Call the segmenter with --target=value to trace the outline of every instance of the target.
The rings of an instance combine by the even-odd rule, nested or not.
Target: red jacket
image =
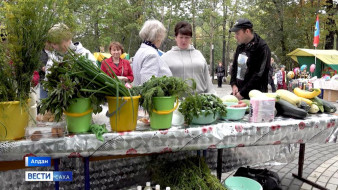
[[[112,57],[111,57],[107,59],[106,59],[101,62],[101,70],[103,71],[108,75],[112,77],[113,77],[113,75],[107,65],[108,64],[117,76],[124,76],[128,78],[130,82],[133,82],[134,78],[133,74],[129,61],[124,59],[119,58],[119,64],[117,67],[113,62]]]

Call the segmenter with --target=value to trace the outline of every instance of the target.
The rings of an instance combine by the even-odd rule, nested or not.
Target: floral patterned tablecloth
[[[79,157],[98,156],[117,155],[140,154],[152,153],[173,152],[185,150],[201,150],[206,149],[257,146],[269,145],[288,144],[300,142],[316,142],[320,143],[335,142],[338,134],[338,116],[326,114],[309,115],[305,120],[300,120],[288,118],[276,117],[274,122],[266,123],[251,123],[247,122],[247,116],[240,122],[221,121],[209,125],[191,126],[188,128],[180,126],[174,126],[167,130],[152,130],[139,126],[136,131],[116,133],[108,133],[104,134],[104,142],[97,140],[94,134],[85,134],[73,135],[61,138],[49,139],[41,139],[38,141],[25,140],[0,142],[0,161],[21,160],[26,156],[49,156],[53,158],[70,157]]]

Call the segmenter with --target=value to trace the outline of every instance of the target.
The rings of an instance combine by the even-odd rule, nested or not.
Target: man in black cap
[[[250,97],[248,95],[251,90],[256,89],[262,92],[268,92],[268,77],[270,65],[271,53],[269,48],[265,41],[258,35],[253,32],[253,24],[247,19],[239,19],[229,31],[230,32],[235,32],[235,38],[237,41],[238,45],[235,53],[231,71],[231,79],[230,84],[232,87],[232,94],[236,96],[239,99],[247,99]]]

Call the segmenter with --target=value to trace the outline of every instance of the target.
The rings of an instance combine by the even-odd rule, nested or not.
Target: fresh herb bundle
[[[128,89],[116,76],[115,73],[111,70],[115,77],[113,78],[109,76],[84,56],[79,56],[69,50],[61,63],[55,62],[51,68],[49,69],[50,73],[46,75],[47,81],[43,81],[43,86],[48,90],[48,97],[42,100],[41,105],[40,113],[45,113],[45,111],[50,111],[55,114],[55,120],[59,121],[63,113],[73,102],[75,98],[87,97],[91,99],[94,114],[102,111],[101,105],[105,100],[105,96],[123,97],[127,96],[128,97],[135,95],[139,95],[141,89],[137,88]]]
[[[135,95],[140,95],[138,94],[133,94],[133,92],[137,92],[136,91],[128,89],[123,82],[119,80],[113,70],[109,67],[110,70],[114,77],[110,77],[99,68],[95,65],[89,60],[83,56],[77,57],[72,51],[70,54],[70,58],[86,75],[85,79],[91,84],[95,84],[94,88],[90,88],[94,86],[88,86],[82,90],[84,91],[91,92],[96,94],[100,94],[109,96],[120,97],[129,97]]]
[[[14,73],[14,69],[12,65],[11,63],[10,65],[10,60],[9,56],[7,56],[5,51],[5,47],[3,43],[0,43],[0,76],[1,80],[0,87],[0,102],[5,101],[9,101],[18,100],[17,97],[17,83],[15,79]]]
[[[218,112],[221,116],[226,116],[226,105],[223,104],[221,99],[218,97],[212,94],[194,94],[196,95],[186,97],[182,103],[180,105],[179,110],[183,115],[187,124],[190,125],[194,116],[198,117],[200,113],[204,110],[205,116],[212,114],[215,116]]]
[[[226,189],[219,181],[216,176],[212,175],[210,170],[205,162],[203,158],[196,157],[192,157],[182,160],[172,161],[170,162],[162,160],[159,160],[149,166],[152,172],[152,180],[157,183],[164,187],[169,186],[174,190],[193,189],[225,190]]]
[[[151,114],[154,107],[152,98],[155,97],[171,96],[180,97],[191,94],[194,88],[195,90],[196,88],[196,84],[194,80],[192,79],[187,79],[192,81],[192,86],[188,85],[187,81],[180,78],[174,77],[170,77],[162,76],[164,77],[159,77],[151,76],[153,77],[142,85],[140,104],[144,109],[147,113]]]
[[[57,12],[63,8],[62,4],[55,0],[18,0],[14,1],[5,1],[0,9],[0,15],[5,16],[0,18],[1,26],[1,30],[5,32],[2,40],[5,40],[4,44],[6,44],[6,55],[10,58],[6,60],[7,64],[11,63],[11,67],[5,66],[0,68],[2,74],[9,78],[1,78],[1,80],[7,80],[5,84],[0,85],[2,89],[0,101],[18,101],[27,102],[27,100],[31,91],[31,84],[33,73],[40,66],[40,57],[41,51],[44,47],[45,43],[46,35],[51,26],[60,18]],[[9,87],[7,91],[3,89],[6,85]]]
[[[47,81],[43,81],[42,83],[44,87],[48,92],[48,97],[42,100],[40,106],[40,113],[44,114],[47,110],[55,114],[55,120],[59,121],[64,111],[73,103],[75,98],[90,98],[94,114],[102,111],[101,105],[105,100],[104,96],[98,94],[94,96],[94,93],[83,90],[84,89],[89,88],[93,89],[98,88],[94,82],[90,83],[90,80],[84,70],[80,68],[77,64],[75,64],[73,59],[68,56],[65,56],[63,61],[59,63],[55,61],[50,69],[49,68],[50,73],[46,75]],[[89,64],[93,64],[90,61]]]

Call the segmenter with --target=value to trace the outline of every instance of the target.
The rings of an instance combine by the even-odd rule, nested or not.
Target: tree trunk
[[[170,33],[171,27],[170,29],[172,18],[172,16],[173,6],[171,1],[169,1],[170,7],[170,13],[168,21],[167,34],[167,38],[163,43],[162,48],[163,46],[163,51],[165,52],[169,50],[170,47],[166,47],[168,46],[168,37]]]
[[[225,6],[226,0],[223,0],[223,32],[222,36],[223,40],[223,44],[222,59],[222,64],[224,68],[225,66],[225,77],[227,77],[227,71],[228,67],[227,67],[225,62],[226,46],[226,24],[227,12],[227,8],[229,7]]]
[[[100,35],[99,30],[99,25],[98,27],[99,23],[98,24],[99,20],[99,11],[97,11],[96,17],[94,25],[94,32],[95,46],[94,46],[97,51],[100,52],[100,44],[99,39]]]
[[[231,64],[230,63],[230,50],[229,46],[230,46],[229,42],[230,42],[231,35],[230,31],[228,34],[228,42],[226,48],[226,66],[225,64],[226,70],[227,70],[229,66],[229,65],[233,65]],[[233,22],[232,20],[229,24],[229,28],[232,28],[233,26]]]
[[[286,41],[284,31],[284,7],[283,2],[273,0],[273,2],[275,5],[277,12],[279,16],[279,31],[281,36],[280,40],[282,52],[282,55],[286,55],[287,54]],[[286,57],[283,56],[281,61],[282,63],[286,63]],[[289,70],[290,66],[287,65],[286,66]],[[278,2],[280,3],[280,7],[278,3]]]
[[[212,80],[213,82],[214,76],[214,67],[213,56],[213,52],[214,44],[213,46],[214,34],[214,19],[212,14],[210,14],[210,56],[209,61],[211,70]],[[213,11],[215,10],[214,1],[210,1],[211,6],[211,10]]]
[[[196,10],[195,1],[193,0],[191,1],[192,5],[192,11],[191,9],[192,13],[192,19],[193,35],[193,44],[196,49],[197,49],[196,33],[196,27],[195,16],[196,12],[195,8]]]
[[[334,47],[334,37],[337,32],[338,32],[337,29],[335,21],[333,18],[335,10],[334,11],[333,4],[333,0],[326,0],[326,11],[328,14],[327,20],[326,21],[326,25],[328,32],[325,39],[325,49],[333,49]]]

